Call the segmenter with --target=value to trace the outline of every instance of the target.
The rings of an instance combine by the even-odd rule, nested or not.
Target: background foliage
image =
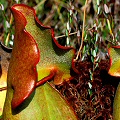
[[[119,33],[120,35],[119,26],[119,8],[119,1],[117,0],[103,0],[91,0],[39,0],[31,0],[33,1],[27,0],[6,0],[8,1],[1,0],[0,5],[1,5],[0,16],[0,37],[4,44],[8,46],[8,47],[12,47],[13,43],[14,35],[14,26],[13,19],[11,15],[10,8],[13,4],[20,3],[26,4],[30,6],[35,8],[38,17],[43,24],[49,26],[53,27],[55,31],[55,35],[60,44],[68,46],[73,46],[77,49],[79,49],[80,45],[82,44],[82,55],[81,60],[83,60],[87,58],[85,57],[90,57],[91,61],[94,62],[94,60],[97,56],[98,54],[103,56],[104,57],[103,51],[104,52],[106,53],[106,49],[112,44],[113,45],[119,44]],[[81,41],[82,41],[82,36],[83,22],[85,22],[84,31],[84,43],[83,45]],[[85,20],[84,17],[84,9],[86,9],[85,16]],[[86,6],[85,4],[86,1]]]

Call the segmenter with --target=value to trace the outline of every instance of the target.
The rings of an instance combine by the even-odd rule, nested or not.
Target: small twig
[[[80,55],[82,47],[83,47],[84,37],[84,31],[85,25],[86,13],[86,8],[85,6],[84,11],[83,23],[82,34],[82,39],[80,47],[76,57],[74,60],[77,61]],[[86,0],[85,5],[86,6],[87,6],[88,0]]]
[[[113,39],[113,41],[115,41],[115,37],[111,28],[110,22],[108,18],[107,20],[107,24],[108,24],[109,31]]]
[[[6,88],[8,87],[2,87],[1,89],[0,87],[0,92],[8,89]]]
[[[5,44],[7,47],[10,39],[11,30],[10,30],[5,40]],[[10,28],[13,22],[13,15],[11,13],[10,20]]]
[[[64,37],[68,37],[65,35],[59,35],[61,36],[56,36],[55,39],[61,38]],[[74,33],[70,33],[69,36],[76,34],[78,33],[76,32],[72,32]]]
[[[8,33],[6,38],[5,41],[5,46],[8,46],[8,44],[10,37],[10,33]]]

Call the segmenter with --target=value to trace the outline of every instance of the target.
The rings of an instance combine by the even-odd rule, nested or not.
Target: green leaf
[[[97,57],[95,56],[97,55],[95,50],[93,50],[92,53],[93,57]]]
[[[120,77],[120,46],[113,46],[115,47],[111,47],[109,50],[110,60],[110,66],[109,73],[110,75]]]
[[[12,110],[10,102],[12,99],[12,97],[9,93],[9,102],[6,103],[6,106],[4,110],[6,112],[3,114],[3,118],[7,119],[16,120],[49,120],[69,120],[69,119],[73,120],[77,120],[77,119],[74,113],[71,108],[68,104],[61,96],[58,92],[47,83],[37,88],[36,89],[26,101],[14,111],[10,111]],[[10,115],[11,112],[13,112],[14,113]]]
[[[15,37],[14,44],[12,52],[12,56],[10,62],[7,81],[8,82],[6,99],[3,112],[3,119],[6,120],[8,119],[13,120],[57,120],[67,120],[69,119],[76,120],[77,118],[72,108],[68,104],[55,89],[51,87],[52,86],[45,82],[49,80],[54,80],[54,84],[58,85],[59,84],[63,84],[64,80],[68,81],[72,78],[70,74],[70,69],[73,68],[73,70],[77,72],[77,71],[74,67],[73,59],[74,53],[74,49],[70,47],[64,47],[58,44],[58,43],[54,38],[54,33],[52,28],[43,26],[36,16],[34,9],[22,4],[17,4],[19,5],[15,5],[11,8],[15,21]]]
[[[111,47],[108,52],[109,52],[110,58],[110,65],[109,74],[113,76],[120,77],[120,46],[113,46],[115,47]],[[118,85],[114,99],[113,110],[113,119],[115,120],[119,120],[120,118],[120,113],[119,115],[120,107],[120,82],[119,85]]]
[[[3,116],[0,116],[0,120],[2,117]]]
[[[40,53],[40,61],[37,66],[39,73],[43,71],[49,71],[47,74],[49,74],[49,73],[51,69],[54,69],[58,71],[58,75],[56,74],[57,79],[59,77],[59,82],[55,77],[54,82],[56,84],[61,84],[65,78],[66,80],[69,79],[70,75],[71,62],[74,67],[74,64],[73,62],[72,62],[74,54],[74,49],[70,47],[64,47],[58,44],[58,43],[54,38],[54,31],[50,27],[46,27],[41,24],[38,20],[35,15],[35,11],[32,9],[28,7],[21,9],[21,6],[15,6],[16,10],[19,10],[19,12],[17,11],[15,12],[21,13],[26,19],[27,24],[26,24],[25,28],[28,33],[34,38],[38,46]],[[43,78],[43,74],[41,74],[41,78]],[[62,74],[62,76],[57,76],[59,75]],[[64,79],[64,74],[66,76]],[[74,68],[75,67],[72,68],[76,71]],[[28,12],[29,10],[29,14]]]
[[[113,110],[113,119],[115,120],[119,120],[120,118],[120,113],[119,115],[120,107],[120,84],[119,82],[116,92],[114,99]]]

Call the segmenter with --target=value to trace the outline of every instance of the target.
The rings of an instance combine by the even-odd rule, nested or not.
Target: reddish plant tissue
[[[54,33],[52,28],[43,26],[36,16],[34,9],[26,5],[18,4],[11,7],[11,11],[12,11],[15,22],[15,35],[14,44],[11,57],[10,62],[8,73],[7,84],[7,93],[3,111],[3,119],[8,119],[17,120],[21,119],[32,120],[34,119],[34,117],[41,119],[52,119],[61,115],[60,119],[66,119],[70,118],[76,120],[77,118],[75,113],[69,105],[62,97],[47,81],[49,80],[53,80],[55,85],[62,84],[64,80],[69,81],[72,77],[70,73],[70,69],[73,68],[74,72],[76,70],[73,63],[73,57],[75,52],[73,48],[69,47],[65,47],[58,44],[54,37]],[[34,116],[30,116],[32,107]],[[60,111],[53,114],[52,111]],[[47,116],[45,115],[46,111],[49,115]]]
[[[12,106],[14,109],[19,106],[22,102],[28,98],[35,88],[36,87],[49,80],[54,76],[54,80],[55,84],[61,84],[64,78],[64,74],[69,74],[70,68],[72,60],[72,56],[74,55],[74,51],[73,48],[61,46],[57,42],[54,38],[54,33],[52,29],[48,27],[43,26],[36,16],[35,14],[35,10],[34,9],[22,4],[18,5],[11,6],[11,10],[13,14],[15,21],[15,32],[16,30],[15,36],[15,40],[11,58],[9,74],[8,81],[8,87],[13,87],[14,91],[14,93],[12,101]],[[38,80],[37,76],[38,72],[36,69],[36,65],[38,65],[40,69],[45,69],[50,72],[50,77],[45,76],[45,79],[41,79],[39,83],[37,80]],[[71,75],[67,75],[67,79],[69,79]],[[40,28],[38,33],[37,27],[39,26]],[[67,64],[65,63],[69,63],[69,67]],[[37,22],[35,27],[35,22]],[[62,66],[63,67],[65,68],[63,70]],[[32,30],[31,28],[30,26],[32,26]],[[48,36],[46,39],[46,35]],[[22,22],[20,20],[21,18]],[[48,46],[50,47],[45,47]],[[60,56],[58,55],[61,54]],[[54,61],[56,62],[51,62]],[[72,66],[74,69],[73,65]]]
[[[74,53],[74,49],[66,47],[62,47],[62,46],[58,44],[54,38],[54,34],[53,30],[48,27],[43,26],[38,20],[35,15],[35,10],[25,5],[16,5],[11,8],[15,19],[15,27],[16,31],[15,39],[18,40],[14,42],[14,47],[12,52],[12,56],[10,66],[8,81],[8,91],[10,88],[12,92],[8,94],[9,99],[9,94],[12,99],[12,108],[14,109],[18,107],[24,101],[29,97],[36,87],[40,85],[54,77],[54,82],[56,83],[56,87],[60,92],[64,96],[65,96],[69,103],[72,105],[80,120],[87,120],[85,119],[92,120],[113,120],[112,114],[113,110],[112,108],[115,91],[118,84],[118,78],[113,77],[108,74],[109,64],[109,60],[101,60],[97,69],[93,73],[93,81],[90,80],[90,74],[89,70],[92,70],[93,65],[90,61],[77,62],[74,65],[73,59]],[[50,76],[44,76],[39,83],[38,80],[38,75],[36,67],[37,63],[40,67],[39,68],[43,67],[45,70],[50,72]],[[35,28],[28,27],[35,24],[29,21],[33,16],[37,24],[41,29],[39,33],[42,33],[43,37],[36,37],[38,33]],[[91,94],[89,92],[90,89],[88,83],[90,81],[92,85]],[[71,77],[70,71],[71,67],[73,70],[71,74],[75,74],[76,77]],[[41,38],[40,42],[36,39]],[[47,50],[47,44],[50,47]],[[44,44],[45,41],[47,41],[45,45]],[[58,65],[58,59],[60,63]],[[41,72],[45,72],[42,69]],[[67,74],[69,76],[63,76]],[[35,30],[33,33],[32,29]],[[14,94],[12,93],[14,89]],[[22,19],[22,22],[19,20]],[[31,17],[29,19],[27,17]],[[63,61],[65,62],[63,65]],[[66,64],[64,68],[64,64]],[[70,81],[68,80],[73,79]],[[47,33],[47,38],[46,36]]]

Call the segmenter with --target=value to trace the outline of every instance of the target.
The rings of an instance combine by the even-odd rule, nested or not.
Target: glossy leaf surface
[[[9,120],[7,119],[14,120],[57,120],[77,120],[77,119],[74,113],[67,103],[60,95],[60,94],[47,83],[42,86],[37,88],[36,89],[31,95],[19,108],[14,111],[11,111],[11,104],[10,102],[12,98],[11,94],[8,94],[9,100],[10,101],[6,103],[7,108],[6,106],[4,110],[5,111],[3,115],[4,120]]]
[[[110,58],[110,65],[109,74],[116,77],[120,77],[120,46],[113,46],[115,47],[111,47],[108,52],[109,52]],[[120,82],[119,85],[118,85],[114,99],[113,110],[113,119],[115,120],[119,120],[120,118],[120,112],[119,114],[120,110]]]
[[[35,15],[35,13],[34,9],[28,8],[30,7],[22,6],[22,9],[19,5],[12,7],[13,11],[13,14],[23,13],[22,14],[20,17],[24,16],[27,23],[25,27],[26,31],[34,38],[39,48],[40,52],[40,61],[37,66],[39,76],[41,76],[41,79],[45,77],[47,74],[48,76],[51,70],[56,70],[56,74],[54,80],[55,85],[60,84],[66,79],[67,81],[71,77],[70,74],[71,62],[73,67],[74,65],[72,61],[74,53],[75,52],[73,48],[69,47],[65,47],[58,44],[58,43],[54,38],[54,31],[50,27],[46,27],[44,26],[40,23]],[[44,72],[46,74],[41,74]],[[73,68],[74,70],[74,67]]]
[[[115,47],[111,47],[109,50],[110,60],[110,65],[109,74],[113,76],[120,77],[120,46],[113,46]]]
[[[68,119],[73,120],[77,120],[76,116],[73,111],[69,106],[67,102],[62,98],[60,94],[47,83],[44,83],[49,80],[54,80],[55,85],[60,84],[65,80],[71,79],[70,70],[72,66],[75,71],[74,66],[72,61],[74,53],[74,51],[72,48],[64,47],[58,44],[54,38],[54,33],[52,29],[48,27],[44,27],[38,20],[33,9],[27,6],[22,4],[17,4],[19,5],[15,5],[11,8],[15,21],[15,36],[14,45],[10,62],[8,76],[8,86],[6,99],[3,114],[3,119],[6,120],[10,119],[11,120],[43,120],[41,119],[49,120],[53,120],[57,118],[57,120],[66,120]]]

